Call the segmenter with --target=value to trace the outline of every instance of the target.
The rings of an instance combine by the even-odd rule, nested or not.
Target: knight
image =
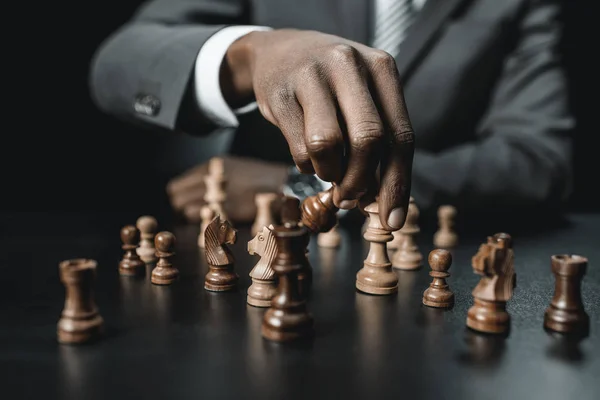
[[[209,270],[205,278],[205,289],[211,291],[219,292],[232,290],[236,288],[239,277],[234,270],[234,257],[227,245],[234,245],[237,239],[237,230],[232,227],[229,221],[222,219],[218,214],[208,225],[205,231],[205,255]]]
[[[514,269],[514,255],[511,236],[505,233],[498,233],[488,238],[486,243],[480,245],[479,250],[472,259],[472,266],[475,273],[481,276],[481,280],[472,292],[475,304],[469,309],[467,319],[467,326],[476,331],[494,334],[506,334],[510,329],[510,316],[506,310],[506,302],[511,299],[516,283],[516,275]]]
[[[269,225],[262,228],[251,241],[248,242],[248,252],[252,255],[258,255],[261,257],[250,273],[252,283],[247,292],[247,303],[256,307],[270,307],[277,288],[276,283],[276,274],[272,267],[277,251],[276,241],[272,231],[274,225]]]

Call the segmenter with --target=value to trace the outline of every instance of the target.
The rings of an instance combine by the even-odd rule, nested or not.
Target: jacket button
[[[145,115],[151,116],[155,116],[159,113],[161,105],[159,99],[154,96],[150,95],[137,95],[134,105],[135,112]]]

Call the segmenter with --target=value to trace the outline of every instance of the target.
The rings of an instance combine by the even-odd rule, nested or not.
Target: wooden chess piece
[[[205,229],[205,255],[209,270],[205,277],[205,282],[204,289],[217,292],[228,291],[236,288],[239,278],[234,269],[234,257],[227,245],[232,245],[236,243],[237,239],[237,232],[227,220],[222,219],[218,214]]]
[[[337,214],[340,209],[333,204],[333,193],[334,187],[332,186],[331,188],[316,195],[307,197],[302,203],[301,207],[302,211],[301,219],[304,226],[313,233],[328,232],[338,223]]]
[[[409,204],[405,225],[400,229],[399,233],[402,237],[400,241],[401,245],[399,249],[394,254],[392,258],[392,267],[403,270],[416,270],[422,266],[423,257],[416,243],[416,237],[420,231],[418,224],[418,219],[420,214],[413,197],[411,197]]]
[[[467,326],[476,331],[495,334],[504,334],[510,330],[510,316],[506,310],[506,303],[512,296],[516,283],[516,275],[514,271],[514,254],[512,246],[512,238],[507,233],[497,233],[492,237],[488,237],[487,243],[481,244],[477,254],[472,257],[472,265],[475,273],[482,276],[481,280],[472,292],[474,304],[468,311]]]
[[[205,202],[210,206],[215,213],[215,215],[219,215],[222,219],[227,220],[227,216],[224,209],[224,204],[227,197],[226,189],[227,183],[224,173],[224,162],[222,158],[214,157],[209,162],[209,173],[204,178],[205,188],[206,190],[204,198]]]
[[[256,213],[256,217],[254,222],[251,228],[252,235],[256,235],[265,227],[267,227],[276,223],[273,213],[274,204],[279,198],[278,194],[274,193],[258,193],[255,195]]]
[[[203,249],[205,245],[205,231],[209,223],[215,218],[215,214],[213,210],[210,206],[206,205],[201,208],[200,212],[201,222],[200,229],[198,237],[198,246]]]
[[[158,228],[158,223],[155,217],[149,216],[143,216],[137,219],[136,225],[141,235],[140,245],[137,249],[137,254],[140,256],[141,260],[148,264],[151,264],[157,261],[155,254],[154,238]]]
[[[446,281],[450,275],[448,271],[452,263],[452,256],[450,252],[444,249],[435,249],[430,252],[428,259],[431,269],[429,274],[433,279],[429,287],[424,291],[422,301],[424,305],[436,308],[451,308],[454,304],[454,295]]]
[[[151,279],[151,283],[158,285],[169,285],[178,279],[179,275],[179,270],[173,265],[171,261],[174,255],[175,255],[174,250],[176,239],[172,232],[164,231],[158,233],[155,237],[156,256],[159,258],[155,268],[152,270]]]
[[[551,258],[551,268],[555,278],[555,284],[554,295],[550,305],[545,312],[544,319],[544,328],[561,333],[587,334],[589,327],[589,317],[584,308],[581,292],[581,284],[587,268],[588,259],[578,255],[568,255],[553,255]]]
[[[330,231],[326,232],[322,232],[317,235],[317,246],[324,248],[336,248],[340,247],[341,241],[341,236],[340,234],[337,223]]]
[[[379,215],[378,204],[374,202],[365,207],[365,211],[369,214],[369,223],[363,237],[368,241],[370,245],[368,254],[364,262],[363,268],[359,270],[356,276],[356,288],[362,292],[377,295],[385,295],[396,293],[398,289],[398,278],[396,274],[392,269],[391,264],[386,249],[386,243],[393,239],[392,234],[383,227],[380,221]]]
[[[400,232],[400,230],[397,230],[392,232],[393,238],[393,240],[388,243],[387,244],[387,249],[390,250],[395,251],[399,249],[402,245],[402,241],[404,237]]]
[[[264,338],[274,341],[285,342],[307,337],[313,335],[313,319],[307,310],[305,298],[299,292],[298,273],[305,268],[306,237],[309,233],[306,227],[299,223],[300,217],[299,203],[297,199],[285,196],[282,206],[282,225],[275,226],[273,231],[277,244],[277,253],[273,263],[273,268],[279,279],[276,295],[273,299],[271,307],[265,313],[261,330]]]
[[[453,228],[457,212],[455,207],[449,205],[445,205],[438,208],[438,219],[439,229],[434,235],[434,246],[438,248],[451,249],[455,247],[458,243],[458,237]]]
[[[97,272],[97,261],[89,259],[72,259],[63,261],[59,265],[59,271],[60,279],[65,287],[66,293],[64,307],[59,321],[57,325],[57,334],[58,342],[65,344],[81,344],[93,341],[99,338],[104,330],[104,320],[99,314],[94,298],[93,285]]]
[[[138,275],[145,271],[145,264],[141,259],[136,250],[138,247],[140,240],[140,231],[134,225],[127,225],[121,229],[120,235],[123,243],[122,248],[125,252],[122,259],[119,263],[119,274],[126,276],[133,276]]]
[[[251,255],[258,254],[261,258],[249,274],[252,280],[252,283],[247,292],[247,303],[253,306],[260,307],[270,307],[277,288],[276,283],[276,274],[272,267],[273,262],[277,252],[277,247],[275,237],[272,231],[273,225],[268,226],[264,226],[248,244],[248,251]]]

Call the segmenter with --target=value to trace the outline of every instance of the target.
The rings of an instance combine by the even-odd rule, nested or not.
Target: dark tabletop
[[[314,340],[285,346],[263,340],[259,331],[264,310],[247,306],[245,292],[250,283],[248,273],[259,258],[246,254],[246,242],[250,239],[247,227],[240,227],[238,242],[232,249],[237,259],[236,269],[241,278],[238,292],[214,294],[202,289],[207,266],[196,244],[198,226],[178,224],[168,218],[159,220],[162,229],[172,230],[178,239],[176,261],[181,273],[180,280],[168,288],[151,285],[148,270],[145,280],[120,277],[116,266],[121,256],[119,227],[135,222],[136,215],[98,214],[2,214],[2,246],[0,250],[0,362],[3,399],[201,399],[226,398],[286,399],[301,398],[364,399],[565,399],[590,400],[600,393],[600,267],[600,215],[571,215],[558,227],[513,232],[517,286],[508,307],[513,327],[507,339],[479,334],[465,328],[466,313],[472,302],[471,291],[479,279],[471,270],[470,259],[490,231],[461,235],[448,282],[457,297],[454,309],[443,311],[422,306],[421,298],[430,281],[428,266],[413,272],[399,271],[399,292],[392,296],[370,296],[355,291],[355,274],[361,267],[367,248],[360,236],[360,227],[342,227],[343,243],[340,250],[320,249],[311,241],[309,257],[315,271],[309,306],[317,327]],[[105,337],[96,344],[76,347],[56,344],[56,325],[64,302],[64,289],[58,278],[58,261],[78,257],[97,259],[96,301],[108,327]],[[548,334],[542,327],[544,311],[552,298],[554,279],[550,271],[550,255],[569,252],[589,257],[590,263],[583,284],[583,300],[591,321],[590,336],[581,340],[567,339]],[[425,258],[431,249],[432,231],[423,231],[418,241]]]

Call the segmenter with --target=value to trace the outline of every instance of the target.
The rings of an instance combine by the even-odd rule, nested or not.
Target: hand
[[[275,30],[267,32],[253,32],[239,39],[229,48],[221,75],[221,84],[227,101],[234,106],[255,97],[262,115],[281,130],[289,145],[292,156],[299,170],[304,173],[316,173],[321,179],[335,183],[334,202],[339,208],[348,209],[355,207],[359,201],[363,203],[378,199],[381,224],[392,231],[404,225],[410,194],[410,184],[414,143],[414,135],[405,105],[399,76],[394,59],[389,54],[339,37],[312,31]]]
[[[225,173],[228,180],[226,189],[227,197],[224,207],[229,219],[233,222],[248,223],[255,219],[256,209],[254,198],[256,193],[263,192],[280,192],[287,178],[287,169],[286,165],[269,163],[250,159],[231,157],[223,157]],[[171,204],[176,211],[183,213],[187,220],[191,222],[200,222],[200,208],[206,204],[203,199],[205,192],[204,177],[208,172],[208,163],[204,163],[171,180],[167,186],[167,191]]]

